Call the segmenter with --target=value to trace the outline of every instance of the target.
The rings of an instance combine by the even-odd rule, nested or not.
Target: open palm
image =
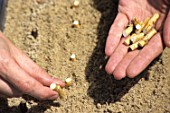
[[[107,64],[106,65],[106,69],[107,73],[112,74],[113,74],[115,78],[119,80],[123,78],[127,75],[128,77],[132,78],[136,76],[144,70],[156,57],[162,53],[164,44],[169,47],[170,47],[170,17],[169,4],[170,4],[168,0],[119,0],[118,13],[118,14],[113,24],[110,29],[109,34],[107,39],[105,51],[106,55],[110,57]],[[142,21],[147,17],[151,17],[154,13],[159,13],[160,17],[155,26],[158,31],[158,32],[149,42],[143,49],[129,52],[128,50],[128,46],[124,46],[123,42],[126,38],[120,38],[122,37],[122,33],[125,28],[130,21],[135,17]],[[164,43],[162,42],[162,38],[164,39]]]

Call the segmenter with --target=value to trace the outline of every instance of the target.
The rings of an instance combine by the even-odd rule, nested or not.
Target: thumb
[[[167,17],[164,24],[163,32],[164,42],[167,47],[170,47],[170,9],[167,16]]]

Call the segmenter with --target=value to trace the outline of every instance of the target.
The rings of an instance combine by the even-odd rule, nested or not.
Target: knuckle
[[[23,83],[20,84],[21,88],[20,86],[21,91],[22,91],[27,94],[29,94],[33,92],[34,90],[35,85],[36,87],[36,83],[33,81],[29,81],[31,80],[27,81]]]
[[[9,54],[5,51],[4,50],[0,50],[1,55],[0,56],[0,69],[2,72],[6,72],[6,71],[8,68],[10,62],[10,58]]]
[[[157,47],[161,52],[163,50],[163,46],[162,43],[158,43],[157,46]]]
[[[33,72],[36,74],[40,74],[44,72],[44,70],[40,68],[33,68]]]

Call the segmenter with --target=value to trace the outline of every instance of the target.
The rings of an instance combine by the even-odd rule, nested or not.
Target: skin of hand
[[[110,29],[106,43],[105,54],[110,57],[106,65],[105,69],[108,74],[113,74],[115,78],[115,79],[120,80],[126,76],[132,78],[136,76],[142,72],[151,62],[163,52],[164,46],[170,47],[170,1],[168,0],[127,0],[119,0],[118,11],[117,17],[116,18]],[[144,48],[140,50],[136,50],[129,52],[128,51],[128,46],[123,45],[123,41],[126,39],[122,36],[123,29],[124,30],[130,21],[135,17],[142,21],[146,18],[151,16],[156,13],[160,13],[160,17],[155,26],[158,31],[159,32],[155,35],[153,37],[149,42]]]
[[[56,83],[62,86],[63,88],[65,85],[65,83],[58,79],[50,76],[41,68],[36,64],[24,53],[19,49],[12,44],[9,39],[7,39],[0,31],[0,96],[5,97],[18,97],[24,95],[22,94],[27,94],[40,100],[52,100],[57,98],[58,96],[57,92],[54,91],[49,88],[50,84],[52,83]]]

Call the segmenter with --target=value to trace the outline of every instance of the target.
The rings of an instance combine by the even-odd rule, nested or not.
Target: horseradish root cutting
[[[144,47],[149,41],[157,32],[155,28],[154,28],[156,23],[159,18],[159,14],[157,13],[156,13],[151,17],[147,17],[144,21],[140,21],[136,18],[135,17],[132,21],[123,32],[122,35],[126,38],[124,42],[125,45],[129,46],[130,50],[132,50],[132,51],[140,47]]]
[[[58,92],[60,98],[64,98],[65,97],[65,93],[64,90],[60,87],[61,86],[55,83],[53,83],[50,85],[50,89],[54,90],[54,91]]]
[[[63,88],[59,85],[57,83],[53,83],[50,85],[50,89],[52,89],[54,91],[58,92],[60,98],[63,99],[65,96],[66,95],[64,91],[64,88]],[[68,78],[66,79],[65,80],[65,88],[67,88],[73,85],[73,81],[72,78]]]

